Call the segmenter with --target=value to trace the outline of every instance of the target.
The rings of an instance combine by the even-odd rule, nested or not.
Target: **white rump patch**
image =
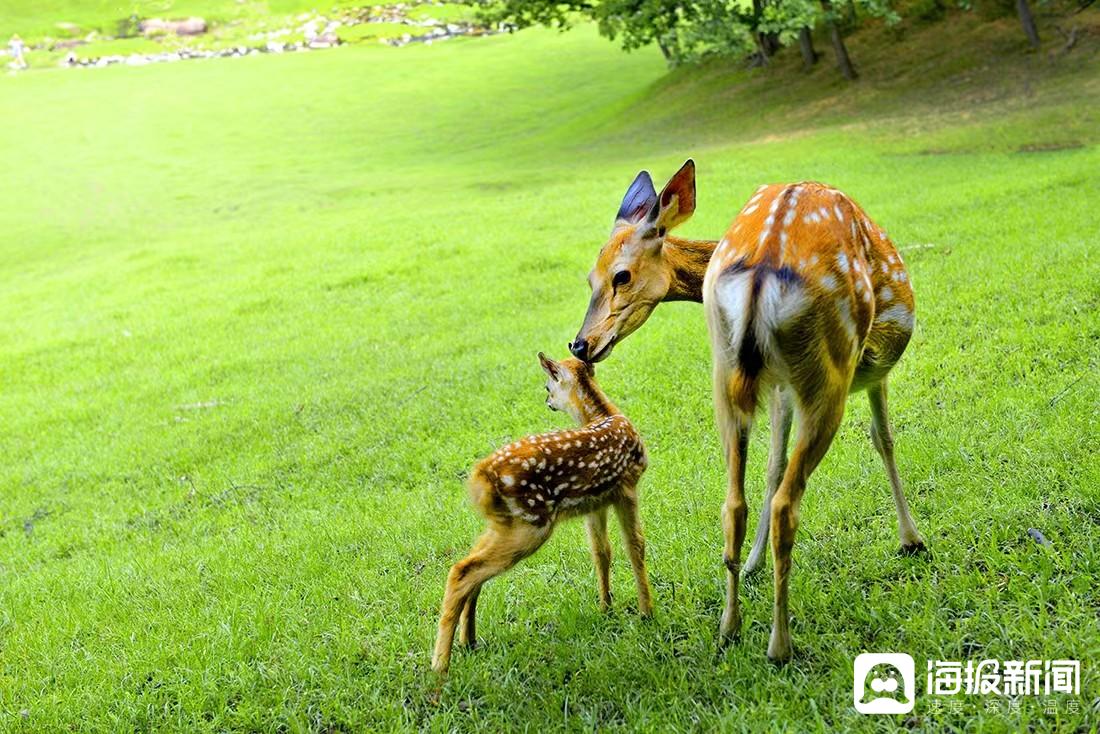
[[[722,275],[715,284],[714,292],[718,307],[724,318],[725,333],[720,341],[735,350],[739,347],[743,337],[751,288],[752,271],[741,272]]]

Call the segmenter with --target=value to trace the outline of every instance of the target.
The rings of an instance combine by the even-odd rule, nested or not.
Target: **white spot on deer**
[[[823,222],[829,220],[829,212],[826,207],[822,206],[823,207],[819,207],[818,212]]]
[[[879,293],[880,298],[884,303],[892,300],[894,295],[892,289],[888,286],[883,287]]]
[[[509,487],[513,486],[515,482],[514,476],[506,474],[501,476],[501,481],[504,486]]]
[[[876,318],[876,322],[894,322],[907,331],[912,331],[914,324],[914,314],[902,304],[895,304],[881,312]]]
[[[849,339],[854,339],[856,332],[856,325],[852,317],[850,303],[846,297],[838,297],[835,302],[840,322],[847,334]]]
[[[750,215],[758,208],[758,204],[752,204],[751,206],[747,206],[742,212],[742,216],[746,216]]]
[[[837,262],[840,269],[842,273],[847,273],[849,270],[849,264],[847,255],[843,252],[837,254]]]
[[[838,282],[834,276],[830,273],[826,273],[820,278],[820,282],[823,287],[830,291],[834,291],[838,286]]]
[[[838,204],[836,204],[833,209],[835,213],[838,220],[842,222],[844,221],[844,217],[843,213]]]

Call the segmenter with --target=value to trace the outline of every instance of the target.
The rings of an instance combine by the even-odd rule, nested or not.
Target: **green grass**
[[[859,718],[851,708],[851,659],[861,651],[909,651],[917,660],[1075,658],[1084,662],[1080,708],[1046,715],[1036,699],[989,712],[977,698],[937,714],[918,696],[915,729],[1096,731],[1099,679],[1100,451],[1100,319],[1097,42],[1090,36],[1060,62],[1004,54],[987,70],[959,71],[947,60],[921,75],[865,38],[853,41],[865,80],[844,88],[826,66],[802,78],[785,65],[750,73],[719,64],[667,76],[656,52],[625,55],[586,27],[567,34],[540,31],[395,49],[367,45],[317,53],[82,71],[36,71],[1,78],[0,325],[0,731],[542,729],[894,730],[898,718]],[[628,567],[616,537],[616,612],[600,616],[581,526],[566,525],[540,553],[485,589],[480,607],[483,650],[457,656],[441,691],[427,669],[445,574],[480,530],[461,483],[472,462],[509,438],[562,425],[544,406],[536,350],[562,356],[588,301],[585,278],[627,184],[640,166],[666,176],[689,154],[699,162],[699,207],[685,234],[716,237],[756,186],[769,181],[822,178],[852,194],[903,248],[917,289],[918,332],[891,380],[899,463],[931,558],[899,558],[887,482],[868,439],[866,401],[855,395],[832,450],[812,479],[803,506],[791,589],[795,662],[778,669],[765,660],[772,594],[767,576],[744,589],[745,639],[722,656],[714,648],[723,591],[719,518],[725,476],[710,407],[709,353],[698,305],[666,304],[598,370],[604,388],[638,425],[652,456],[641,490],[658,616],[639,622]],[[767,436],[762,428],[751,441],[751,507],[759,503]],[[1026,536],[1034,526],[1053,542],[1045,549]],[[1028,80],[1025,100],[1004,76]],[[935,41],[939,25],[910,37]],[[1061,150],[1017,152],[1053,141]],[[892,92],[890,75],[911,75]]]

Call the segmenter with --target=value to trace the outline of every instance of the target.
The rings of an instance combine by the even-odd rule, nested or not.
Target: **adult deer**
[[[789,660],[788,583],[800,502],[808,479],[829,448],[842,417],[848,393],[866,390],[872,414],[871,437],[885,466],[892,488],[903,552],[923,550],[923,541],[911,517],[897,469],[887,411],[887,375],[906,348],[914,326],[913,295],[906,269],[894,245],[851,198],[828,186],[810,182],[760,187],[735,218],[721,241],[680,239],[669,232],[692,216],[695,206],[695,166],[689,159],[658,195],[647,172],[641,172],[626,192],[609,238],[588,277],[592,293],[585,320],[570,349],[576,357],[593,362],[605,359],[617,343],[641,326],[661,301],[688,300],[704,303],[712,346],[715,413],[727,456],[728,490],[723,510],[727,596],[720,627],[722,645],[738,636],[741,624],[738,602],[739,577],[760,568],[771,527],[775,592],[774,616],[768,656],[778,661]],[[770,394],[771,445],[764,501],[752,548],[742,569],[741,551],[746,529],[745,462],[752,419],[762,396]],[[788,461],[787,444],[792,422],[798,422],[795,445]]]

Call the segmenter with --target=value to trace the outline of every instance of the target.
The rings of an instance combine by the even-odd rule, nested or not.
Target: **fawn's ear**
[[[655,219],[655,223],[659,230],[668,231],[690,218],[695,209],[696,188],[695,181],[695,165],[693,159],[688,159],[676,174],[672,176],[660,194],[656,210],[651,217]]]
[[[657,195],[650,174],[643,170],[636,177],[625,194],[616,217],[617,222],[637,223],[647,217],[655,207],[657,200]]]
[[[544,371],[551,377],[555,379],[559,379],[560,369],[560,365],[553,360],[545,356],[545,354],[540,351],[538,354],[539,361]]]

